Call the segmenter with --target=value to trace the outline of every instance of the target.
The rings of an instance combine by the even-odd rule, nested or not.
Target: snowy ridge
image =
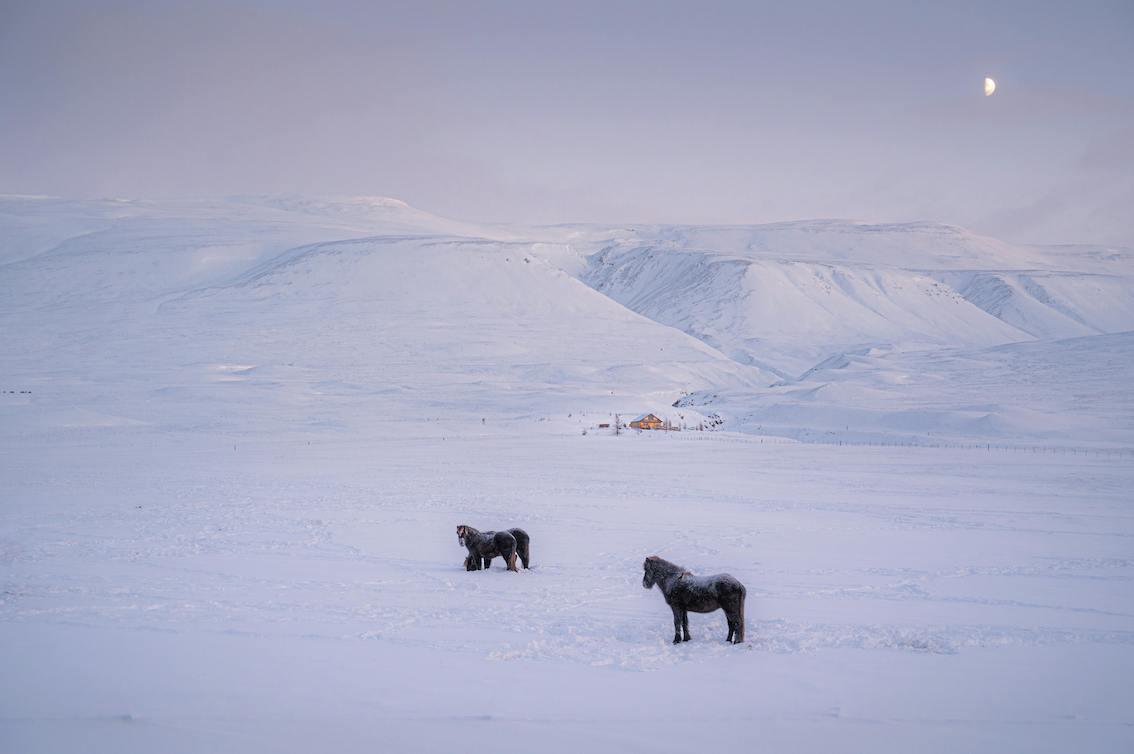
[[[874,343],[903,343],[913,347],[952,345],[991,345],[1026,338],[1026,334],[969,304],[957,292],[928,275],[914,271],[796,261],[742,261],[727,255],[702,251],[662,251],[650,246],[618,253],[602,252],[594,256],[585,279],[594,287],[630,307],[714,343],[743,363],[766,359],[786,374],[799,373],[833,351]]]
[[[1058,366],[1072,349],[1089,363],[1109,363],[1112,341],[1103,339],[1062,347],[1055,340],[1134,331],[1134,257],[1121,250],[1015,247],[952,227],[925,223],[884,226],[832,221],[812,221],[745,228],[647,228],[597,243],[580,278],[631,309],[697,337],[741,364],[754,364],[781,377],[761,390],[729,394],[720,390],[681,398],[678,406],[723,414],[730,428],[847,443],[890,436],[901,442],[922,443],[943,437],[1033,440],[1102,438],[1128,446],[1130,401],[1115,390],[1108,393],[1115,403],[1081,403],[1071,398],[1075,388]],[[1006,374],[992,347],[1039,339],[1052,344],[1031,351],[1048,369],[1028,360],[1019,373]],[[1017,383],[1037,381],[1047,387],[1043,404],[1017,405]],[[912,395],[912,377],[936,375],[931,394]],[[993,370],[1003,381],[986,380],[972,370]],[[1110,369],[1097,372],[1118,379]]]
[[[1085,273],[1049,272],[1027,273],[970,272],[966,273],[940,273],[941,279],[950,284],[970,302],[998,318],[1039,339],[1054,339],[1117,332],[1130,328],[1134,318],[1134,300],[1129,276]]]
[[[472,411],[475,416],[570,417],[566,424],[581,430],[615,414],[652,411],[688,427],[711,417],[727,429],[847,442],[888,433],[911,443],[943,436],[1046,442],[1059,433],[1068,442],[1134,443],[1124,423],[1128,399],[1106,406],[1073,401],[1062,370],[1026,368],[1046,386],[1044,407],[1012,405],[1020,375],[1007,375],[1002,385],[968,377],[1001,362],[990,347],[1032,340],[1050,341],[1134,330],[1134,295],[1128,255],[1120,250],[1014,247],[951,227],[924,223],[882,226],[838,221],[813,221],[749,227],[486,228],[444,220],[389,198],[250,197],[198,202],[75,201],[10,196],[0,200],[0,249],[8,262],[0,279],[0,342],[10,354],[8,380],[43,383],[43,364],[78,385],[109,378],[121,364],[130,364],[142,392],[130,404],[102,405],[102,413],[125,422],[158,423],[175,395],[192,404],[217,390],[214,365],[248,364],[214,400],[233,409],[222,415],[239,423],[237,407],[281,401],[307,406],[309,423],[338,425],[340,416],[321,416],[316,396],[363,402],[354,416]],[[929,374],[938,374],[931,413],[913,392]],[[75,395],[73,406],[42,407],[46,418],[88,409],[85,396]],[[1067,350],[1053,344],[1032,354],[1056,360]],[[1086,361],[1106,359],[1104,340],[1098,354],[1077,344]],[[13,418],[35,424],[35,410]],[[234,389],[259,390],[253,402]]]

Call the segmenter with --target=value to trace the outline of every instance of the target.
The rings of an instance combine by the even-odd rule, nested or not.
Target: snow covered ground
[[[87,202],[11,197],[0,199],[0,645],[0,748],[4,751],[438,751],[508,747],[546,751],[682,751],[721,747],[761,751],[1127,751],[1134,747],[1134,397],[1134,259],[1126,249],[1013,247],[945,226],[870,226],[826,221],[751,228],[504,228],[441,220],[389,199],[250,198],[184,203]],[[671,616],[658,591],[641,589],[641,560],[654,552],[700,573],[728,571],[748,585],[748,643],[729,647],[722,613],[690,616],[694,642],[671,646]],[[454,529],[461,522],[488,529],[522,525],[534,539],[531,571],[465,573]],[[611,434],[596,425],[648,410],[687,425],[724,421],[717,432]]]

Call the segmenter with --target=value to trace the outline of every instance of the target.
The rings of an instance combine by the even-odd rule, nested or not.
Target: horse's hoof
[[[685,641],[690,641],[691,639],[691,637],[686,637],[682,640]]]
[[[680,644],[682,640],[679,638],[675,638],[673,642],[674,645]]]

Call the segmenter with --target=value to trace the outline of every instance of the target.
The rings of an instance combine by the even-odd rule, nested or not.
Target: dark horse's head
[[[666,577],[675,574],[680,574],[685,571],[682,567],[665,560],[655,555],[646,557],[643,565],[644,573],[642,585],[646,589],[650,589],[656,584],[663,581]]]
[[[460,546],[465,546],[465,539],[477,531],[468,525],[458,525],[456,529],[458,540]]]
[[[656,568],[660,562],[664,562],[657,556],[648,556],[645,560],[643,565],[644,573],[642,585],[646,589],[652,588],[657,581],[657,577],[655,573]]]

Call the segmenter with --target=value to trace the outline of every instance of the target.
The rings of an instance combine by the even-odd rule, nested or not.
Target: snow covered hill
[[[654,228],[611,242],[589,257],[585,281],[633,309],[679,328],[721,348],[740,362],[766,361],[788,376],[797,376],[837,351],[886,344],[912,349],[993,345],[1038,337],[1069,337],[1134,329],[1134,291],[1129,284],[1134,270],[1134,255],[1116,250],[1103,262],[1088,254],[1058,257],[1038,249],[1017,248],[949,226],[923,224],[883,226],[827,221],[738,228]]]
[[[8,202],[7,258],[0,286],[0,344],[10,356],[5,365],[7,383],[35,388],[36,402],[9,419],[34,425],[38,417],[68,417],[80,407],[147,424],[213,421],[239,428],[253,406],[283,422],[340,423],[345,403],[356,420],[448,416],[538,419],[582,412],[600,416],[666,407],[683,391],[755,385],[768,377],[731,361],[694,338],[632,312],[579,282],[553,264],[571,251],[546,243],[448,235],[455,223],[432,219],[391,202],[350,203],[331,213],[323,203],[297,201],[183,206],[81,205],[20,199]],[[45,232],[56,215],[59,227],[85,231],[41,249],[27,239]],[[198,404],[227,407],[205,416],[193,408]]]
[[[353,419],[444,415],[554,421],[583,429],[615,414],[651,411],[688,425],[719,416],[727,429],[844,441],[889,435],[910,443],[938,435],[1001,441],[1134,442],[1122,418],[1130,405],[1118,394],[1119,407],[1076,400],[1063,371],[1028,367],[1055,402],[1019,406],[1014,382],[949,378],[928,414],[906,375],[987,369],[985,349],[1019,342],[1076,338],[1134,330],[1134,257],[1122,250],[1022,248],[931,223],[887,226],[818,221],[747,227],[488,227],[438,218],[388,198],[247,197],[199,202],[75,201],[11,196],[0,201],[0,345],[6,351],[5,382],[36,390],[37,399],[8,419],[21,423],[74,423],[82,412],[99,411],[98,422],[178,424],[182,416],[240,426],[242,411],[283,404],[267,413],[282,420],[330,426],[340,422],[344,404]],[[1105,359],[1111,340],[1075,345],[1087,361]],[[190,408],[199,401],[228,408],[208,418]],[[1074,418],[1045,426],[1045,412]],[[1059,363],[1063,348],[1037,349]]]
[[[733,427],[764,432],[771,426],[789,435],[856,441],[867,435],[897,433],[899,441],[922,442],[937,433],[958,437],[1110,439],[1129,444],[1129,401],[1120,390],[1111,391],[1106,402],[1082,402],[1062,366],[1073,349],[1081,366],[1110,360],[1114,339],[1086,340],[1064,348],[1053,341],[1134,331],[1134,254],[1118,249],[1015,247],[952,227],[928,224],[878,226],[824,220],[742,228],[644,228],[596,243],[580,278],[631,309],[697,337],[739,363],[756,365],[780,376],[771,389],[725,396],[722,391],[682,398],[680,406],[725,412]],[[992,347],[1037,340],[1053,343],[1035,350],[1025,369],[1007,375]],[[1043,383],[1049,400],[1022,404],[1016,385],[1022,381]],[[932,395],[911,395],[910,374],[941,374]],[[858,368],[834,374],[854,362]]]

